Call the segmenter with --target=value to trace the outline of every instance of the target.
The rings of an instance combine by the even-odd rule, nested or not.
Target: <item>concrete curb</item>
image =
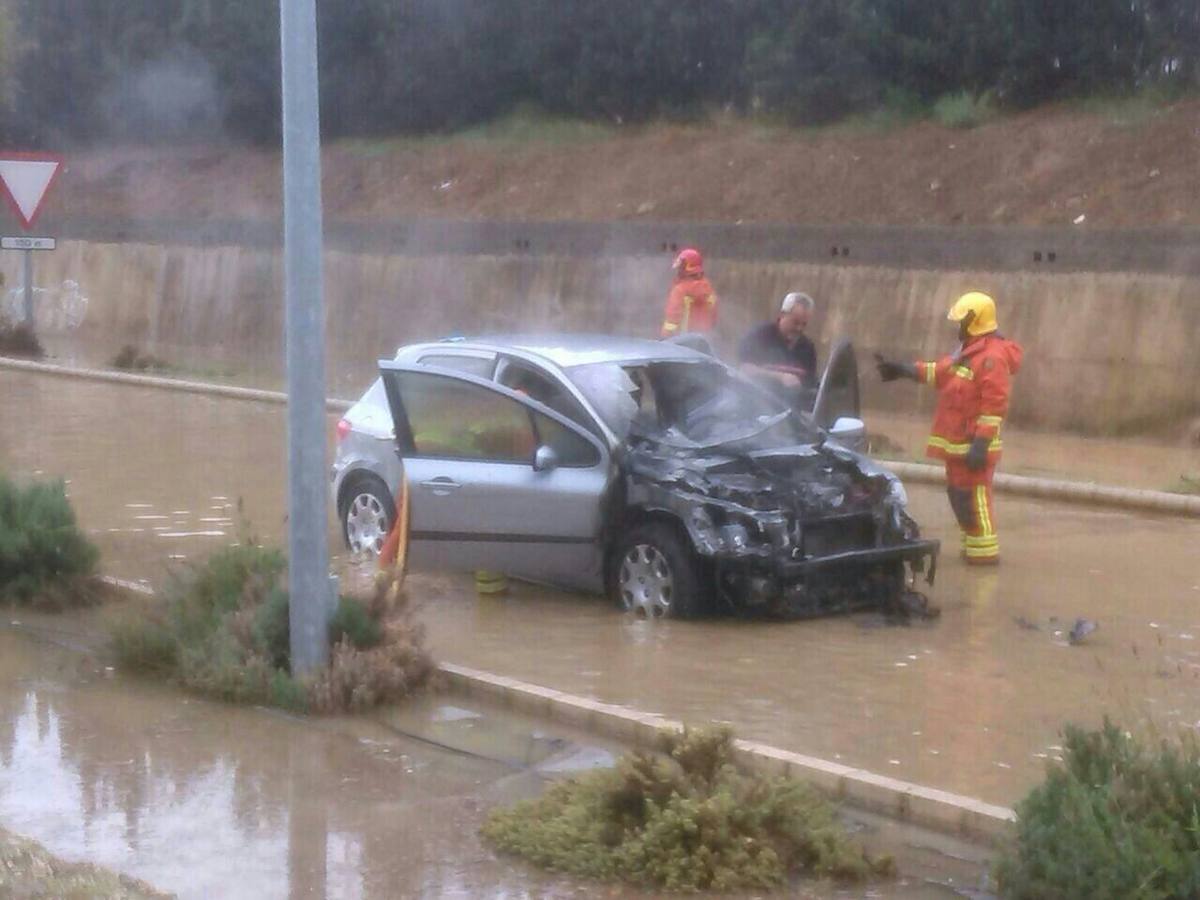
[[[1007,494],[1141,511],[1196,517],[1200,517],[1200,497],[1159,491],[1125,488],[1088,482],[1078,482],[996,473],[994,481],[995,488]],[[905,462],[880,461],[880,464],[907,480],[943,486],[945,482],[944,468],[940,466]]]
[[[770,776],[788,776],[806,780],[839,802],[939,831],[993,844],[1009,836],[1017,817],[1013,810],[966,797],[750,741],[736,740],[737,761],[746,767]],[[661,732],[682,730],[683,724],[663,717],[593,700],[455,664],[443,663],[438,668],[451,690],[519,712],[555,721],[639,748],[653,748]]]
[[[1036,478],[998,473],[995,478],[995,489],[1008,494],[1148,512],[1200,517],[1200,497],[1158,491],[1130,489],[1092,483]],[[46,375],[185,392],[248,401],[285,405],[288,397],[284,392],[263,390],[89,368],[80,368],[0,357],[0,368]],[[944,484],[944,470],[938,466],[897,461],[879,461],[902,478],[913,481],[938,485]],[[353,404],[350,400],[326,399],[326,410],[333,412],[344,412]]]

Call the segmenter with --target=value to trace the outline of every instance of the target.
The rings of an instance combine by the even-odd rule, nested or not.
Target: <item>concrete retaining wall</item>
[[[1003,331],[1026,346],[1026,363],[1017,383],[1012,419],[1032,425],[1103,434],[1176,430],[1200,414],[1200,356],[1194,352],[1192,336],[1200,332],[1200,279],[1172,274],[1008,272],[961,271],[717,258],[709,266],[722,301],[720,342],[728,352],[743,331],[770,314],[773,305],[786,290],[805,289],[818,298],[819,312],[811,330],[823,348],[836,336],[850,336],[866,359],[874,350],[906,358],[944,353],[955,341],[943,315],[954,297],[966,288],[985,288],[1000,297]],[[669,273],[669,254],[630,256],[534,255],[520,252],[502,256],[375,254],[330,250],[326,255],[330,388],[351,396],[373,375],[374,360],[408,341],[456,333],[564,330],[656,335]],[[282,264],[275,248],[63,241],[58,251],[38,255],[37,283],[50,286],[70,277],[91,300],[79,337],[108,352],[127,341],[184,362],[211,358],[237,369],[282,369]],[[932,398],[907,385],[881,388],[870,373],[864,379],[868,406],[927,409]],[[19,283],[19,254],[0,254],[0,267],[11,285]]]

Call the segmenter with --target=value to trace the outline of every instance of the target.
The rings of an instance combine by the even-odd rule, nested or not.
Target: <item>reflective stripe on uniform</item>
[[[936,363],[931,362],[924,364],[925,372],[925,376],[924,381],[930,384],[934,384],[936,380]]]
[[[691,307],[694,299],[689,295],[685,295],[683,300],[684,310],[682,324],[682,330],[686,332],[688,329],[689,324]]]
[[[977,485],[975,491],[976,509],[981,537],[995,537],[990,514],[986,485]]]
[[[679,330],[679,325],[668,321],[664,321],[662,328],[662,332],[673,332]]]
[[[952,442],[933,434],[928,440],[927,446],[938,449],[949,455],[956,456],[965,456],[970,448],[971,442],[962,443]],[[1002,448],[1002,443],[997,435],[990,442],[987,448],[988,452],[999,452]]]
[[[983,425],[989,425],[999,427],[1003,421],[1003,417],[994,415],[980,415],[977,419],[977,423]]]

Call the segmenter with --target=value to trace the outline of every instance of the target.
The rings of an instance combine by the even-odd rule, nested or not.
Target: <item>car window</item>
[[[560,466],[575,467],[592,467],[600,462],[600,452],[588,441],[561,423],[541,413],[534,413],[534,417],[539,444],[551,447],[556,453]]]
[[[531,464],[537,443],[529,411],[518,402],[486,388],[446,377],[413,372],[399,372],[396,383],[409,423],[413,453],[417,456],[509,462]]]
[[[573,395],[559,382],[547,375],[529,366],[506,358],[497,371],[496,381],[509,389],[533,399],[594,433],[598,433],[593,421]]]
[[[468,355],[439,353],[424,355],[417,361],[421,365],[430,365],[462,372],[483,378],[491,378],[495,362],[494,357],[488,356],[481,357]]]

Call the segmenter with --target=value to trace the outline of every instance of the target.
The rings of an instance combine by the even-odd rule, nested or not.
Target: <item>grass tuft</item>
[[[144,353],[132,344],[125,344],[110,362],[110,366],[123,371],[144,372],[150,371],[163,372],[170,371],[173,367],[163,360],[148,353]]]
[[[203,695],[232,702],[265,704],[298,711],[336,712],[363,709],[404,698],[426,685],[435,668],[424,646],[424,629],[416,622],[398,572],[383,573],[366,600],[342,597],[330,625],[331,661],[326,668],[301,681],[290,674],[289,597],[283,583],[287,562],[278,550],[260,547],[249,537],[239,545],[221,550],[177,581],[163,604],[125,616],[111,627],[110,645],[120,668],[133,673],[170,678]]]
[[[957,93],[944,95],[935,102],[932,109],[934,118],[943,125],[950,128],[969,129],[980,125],[994,117],[996,113],[989,94],[977,95],[965,90]]]
[[[794,874],[853,881],[895,873],[891,858],[873,859],[844,832],[833,806],[810,786],[794,779],[747,774],[734,766],[731,730],[713,726],[662,736],[662,754],[636,753],[621,758],[614,769],[590,772],[578,778],[551,786],[542,797],[491,812],[482,834],[502,851],[516,854],[543,868],[606,881],[619,880],[670,891],[767,890],[781,886]]]

